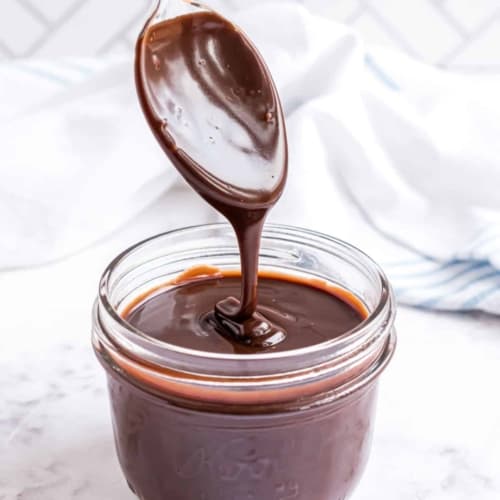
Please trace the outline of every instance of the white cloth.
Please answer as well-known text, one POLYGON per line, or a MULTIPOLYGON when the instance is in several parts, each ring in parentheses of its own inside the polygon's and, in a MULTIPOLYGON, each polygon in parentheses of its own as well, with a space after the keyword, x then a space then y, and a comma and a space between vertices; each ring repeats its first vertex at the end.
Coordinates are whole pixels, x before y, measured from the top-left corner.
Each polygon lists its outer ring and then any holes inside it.
MULTIPOLYGON (((295 3, 266 1, 236 12, 233 18, 259 46, 277 82, 286 114, 290 149, 290 175, 285 194, 269 219, 317 229, 357 244, 380 262, 390 276, 400 301, 418 306, 448 309, 479 309, 500 314, 500 100, 497 96, 499 78, 452 75, 421 64, 388 49, 367 48, 352 30, 313 15, 295 3)), ((49 62, 32 61, 4 64, 0 69, 0 268, 38 264, 59 258, 79 250, 119 227, 178 182, 178 177, 154 141, 139 110, 132 81, 132 61, 128 58, 98 62, 90 60, 49 62)))

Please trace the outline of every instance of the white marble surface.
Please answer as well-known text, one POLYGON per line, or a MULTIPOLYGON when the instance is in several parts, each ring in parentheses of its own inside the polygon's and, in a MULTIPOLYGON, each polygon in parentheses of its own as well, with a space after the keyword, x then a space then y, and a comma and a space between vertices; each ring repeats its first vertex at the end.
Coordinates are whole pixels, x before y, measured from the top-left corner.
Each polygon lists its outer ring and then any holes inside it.
MULTIPOLYGON (((30 270, 0 273, 0 396, 0 500, 127 500, 132 498, 121 475, 114 452, 104 374, 94 357, 90 345, 90 313, 99 274, 110 259, 126 245, 152 232, 151 217, 143 216, 140 221, 95 248, 61 263, 30 270)), ((375 437, 370 464, 352 500, 498 500, 500 496, 500 402, 498 394, 500 375, 500 319, 486 316, 440 314, 400 308, 398 317, 399 343, 396 357, 382 379, 375 437)))

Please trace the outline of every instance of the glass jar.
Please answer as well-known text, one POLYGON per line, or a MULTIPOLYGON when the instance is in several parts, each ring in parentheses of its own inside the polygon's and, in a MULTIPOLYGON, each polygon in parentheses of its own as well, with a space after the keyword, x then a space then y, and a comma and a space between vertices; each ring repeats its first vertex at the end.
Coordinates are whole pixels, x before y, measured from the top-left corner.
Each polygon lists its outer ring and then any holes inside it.
POLYGON ((368 457, 374 416, 377 380, 393 354, 396 338, 393 326, 395 306, 389 283, 380 268, 361 251, 343 242, 316 232, 285 226, 267 225, 263 233, 260 256, 260 269, 320 280, 356 296, 366 307, 369 315, 359 326, 334 339, 309 347, 277 353, 270 352, 243 355, 209 353, 183 348, 160 341, 135 330, 122 316, 129 306, 170 281, 194 265, 212 265, 222 270, 239 269, 239 252, 232 228, 224 223, 177 230, 151 238, 128 249, 113 261, 103 274, 93 316, 93 347, 108 376, 114 432, 118 458, 131 489, 143 500, 343 500, 349 495, 359 478, 368 457))

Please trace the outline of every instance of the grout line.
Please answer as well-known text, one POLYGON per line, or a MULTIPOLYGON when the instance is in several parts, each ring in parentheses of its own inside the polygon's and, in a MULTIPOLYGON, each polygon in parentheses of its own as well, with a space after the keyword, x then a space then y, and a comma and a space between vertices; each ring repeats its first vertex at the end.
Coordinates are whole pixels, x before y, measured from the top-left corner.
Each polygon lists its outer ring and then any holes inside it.
POLYGON ((51 24, 51 29, 47 31, 34 42, 21 56, 26 57, 33 55, 36 49, 43 45, 50 37, 55 29, 56 30, 69 20, 80 10, 86 5, 86 1, 80 0, 71 5, 65 13, 55 22, 51 24))
POLYGON ((39 8, 31 3, 29 0, 16 0, 25 10, 29 12, 33 18, 37 19, 40 23, 47 27, 51 27, 51 22, 39 8))
POLYGON ((107 56, 114 53, 114 49, 115 49, 117 44, 120 44, 120 50, 122 47, 129 52, 133 52, 133 46, 129 40, 124 36, 119 37, 114 37, 111 43, 106 43, 105 49, 101 48, 98 53, 101 56, 107 56))
POLYGON ((388 35, 404 49, 409 54, 413 57, 421 60, 422 58, 408 42, 404 39, 399 31, 389 22, 371 5, 369 1, 365 0, 360 0, 360 1, 366 12, 367 12, 381 25, 388 35))
POLYGON ((444 4, 444 2, 434 2, 434 6, 435 10, 439 12, 441 16, 460 36, 464 40, 469 40, 469 34, 467 30, 457 19, 449 10, 444 4))
MULTIPOLYGON (((111 47, 120 40, 124 40, 129 43, 126 37, 127 33, 134 25, 138 23, 138 18, 139 14, 143 12, 142 6, 137 12, 123 28, 119 31, 109 40, 102 45, 97 54, 103 54, 110 50, 111 47)), ((144 10, 147 6, 148 2, 144 0, 144 10)), ((145 15, 144 17, 144 23, 145 21, 145 15)), ((139 34, 138 30, 137 37, 139 34)))
POLYGON ((353 24, 354 23, 364 14, 365 10, 364 6, 360 3, 358 1, 358 6, 352 14, 346 18, 345 23, 349 24, 353 24))
POLYGON ((0 38, 0 52, 5 54, 8 58, 14 58, 16 55, 6 43, 4 43, 0 38))
POLYGON ((436 64, 441 67, 448 66, 452 63, 453 59, 457 57, 467 46, 469 44, 475 40, 487 29, 496 22, 497 22, 500 17, 500 8, 499 8, 475 29, 475 30, 471 32, 465 40, 440 59, 436 64))

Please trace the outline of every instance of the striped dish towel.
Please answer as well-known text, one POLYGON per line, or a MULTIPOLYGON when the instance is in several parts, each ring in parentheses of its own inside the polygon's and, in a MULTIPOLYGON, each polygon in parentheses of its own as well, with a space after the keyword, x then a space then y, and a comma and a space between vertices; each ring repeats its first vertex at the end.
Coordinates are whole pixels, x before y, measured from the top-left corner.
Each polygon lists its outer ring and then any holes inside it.
MULTIPOLYGON (((399 302, 421 308, 454 311, 483 311, 500 315, 500 148, 497 138, 500 133, 500 102, 496 90, 500 81, 498 76, 467 76, 448 73, 414 61, 399 53, 382 49, 373 49, 367 65, 370 73, 382 84, 376 99, 385 104, 392 116, 379 115, 378 124, 372 117, 372 126, 387 128, 379 137, 378 145, 384 152, 386 164, 374 162, 367 168, 372 171, 391 167, 396 178, 388 181, 388 173, 373 177, 373 190, 380 186, 384 196, 395 200, 395 207, 387 209, 383 200, 365 204, 361 194, 354 185, 351 194, 357 201, 372 227, 385 242, 381 246, 389 251, 377 254, 381 263, 390 278, 399 302)), ((373 106, 367 98, 366 108, 373 106)))
POLYGON ((468 248, 462 252, 457 253, 456 257, 447 261, 439 261, 426 256, 416 254, 401 260, 381 262, 390 279, 399 302, 421 308, 455 311, 465 311, 480 310, 496 314, 500 314, 500 267, 498 267, 498 259, 500 255, 500 228, 485 229, 477 238, 472 239, 468 248))

